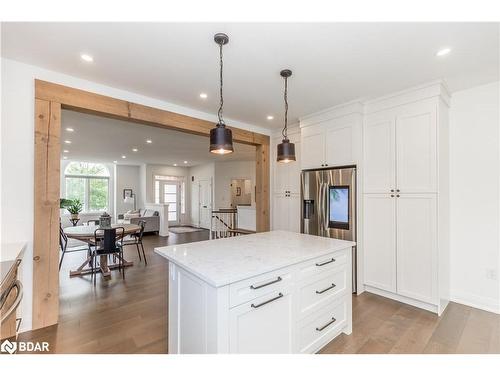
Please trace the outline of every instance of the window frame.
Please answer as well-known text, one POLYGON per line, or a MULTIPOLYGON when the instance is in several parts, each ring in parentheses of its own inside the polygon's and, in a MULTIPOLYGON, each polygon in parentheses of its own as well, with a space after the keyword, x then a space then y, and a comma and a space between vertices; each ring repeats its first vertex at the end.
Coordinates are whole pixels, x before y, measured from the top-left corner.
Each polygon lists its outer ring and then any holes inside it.
MULTIPOLYGON (((102 163, 91 163, 94 164, 103 166, 108 176, 102 175, 97 175, 75 174, 64 174, 65 189, 64 194, 64 198, 67 198, 67 181, 69 178, 82 179, 84 180, 84 198, 82 202, 83 205, 82 214, 88 214, 97 213, 110 210, 110 175, 108 167, 102 163), (98 210, 90 210, 90 180, 105 180, 107 189, 107 198, 106 207, 102 209, 98 210)), ((86 163, 84 162, 72 161, 66 166, 65 170, 67 170, 70 165, 74 163, 86 163)))

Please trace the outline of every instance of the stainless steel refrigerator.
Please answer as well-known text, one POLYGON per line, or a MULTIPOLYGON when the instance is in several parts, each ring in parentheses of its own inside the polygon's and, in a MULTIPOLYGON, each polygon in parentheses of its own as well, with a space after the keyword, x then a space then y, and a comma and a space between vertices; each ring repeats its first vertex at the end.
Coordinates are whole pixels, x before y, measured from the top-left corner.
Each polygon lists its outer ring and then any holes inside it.
MULTIPOLYGON (((356 166, 314 170, 304 170, 301 174, 301 232, 308 234, 353 241, 356 241, 356 166)), ((352 283, 353 293, 357 292, 357 258, 356 247, 353 247, 352 258, 352 283)))

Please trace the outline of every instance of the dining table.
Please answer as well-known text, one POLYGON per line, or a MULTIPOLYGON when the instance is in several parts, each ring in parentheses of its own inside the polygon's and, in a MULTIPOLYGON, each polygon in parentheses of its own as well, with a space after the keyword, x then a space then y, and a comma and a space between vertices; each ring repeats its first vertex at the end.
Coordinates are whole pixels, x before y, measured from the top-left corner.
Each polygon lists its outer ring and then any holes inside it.
MULTIPOLYGON (((95 271, 101 272, 102 276, 109 279, 111 276, 111 270, 119 267, 119 264, 108 264, 108 259, 107 255, 101 255, 98 268, 94 270, 91 265, 91 258, 89 253, 87 259, 75 270, 70 271, 70 277, 79 276, 91 273, 95 271)), ((73 239, 81 241, 93 246, 95 245, 95 231, 98 229, 102 229, 97 225, 81 225, 79 226, 73 226, 64 228, 63 230, 67 237, 73 239)), ((119 228, 123 227, 124 231, 123 235, 126 236, 140 232, 140 226, 135 224, 112 224, 111 228, 119 228)), ((133 262, 122 259, 124 267, 128 267, 133 266, 133 262)), ((122 235, 121 231, 117 231, 117 241, 122 235)), ((100 230, 97 234, 97 238, 104 236, 100 230)), ((116 257, 121 259, 121 255, 117 254, 116 257)))

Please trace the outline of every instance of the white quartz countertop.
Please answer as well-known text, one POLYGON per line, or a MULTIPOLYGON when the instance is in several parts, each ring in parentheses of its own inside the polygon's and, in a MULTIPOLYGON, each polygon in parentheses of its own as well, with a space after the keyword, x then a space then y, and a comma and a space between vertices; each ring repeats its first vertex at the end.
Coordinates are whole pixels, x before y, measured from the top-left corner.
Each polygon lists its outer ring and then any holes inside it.
POLYGON ((324 255, 334 251, 354 246, 355 242, 341 240, 296 233, 284 231, 272 231, 248 235, 212 240, 155 248, 155 252, 192 273, 213 286, 218 287, 256 276, 268 272, 295 264, 324 255))

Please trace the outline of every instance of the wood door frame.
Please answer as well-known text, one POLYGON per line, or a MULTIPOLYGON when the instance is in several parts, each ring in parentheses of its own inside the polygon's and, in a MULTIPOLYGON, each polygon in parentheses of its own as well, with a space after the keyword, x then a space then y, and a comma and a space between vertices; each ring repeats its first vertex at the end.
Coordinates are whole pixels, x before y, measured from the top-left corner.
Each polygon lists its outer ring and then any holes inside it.
MULTIPOLYGON (((198 135, 209 136, 210 129, 214 127, 213 122, 78 89, 49 82, 35 79, 34 166, 34 225, 33 248, 33 306, 32 329, 37 329, 58 323, 59 307, 59 221, 61 110, 66 109, 134 122, 139 126, 148 125, 198 135)), ((256 225, 259 232, 268 231, 270 224, 270 198, 269 194, 270 164, 269 156, 270 146, 270 136, 237 128, 230 127, 235 142, 256 146, 256 225)))

